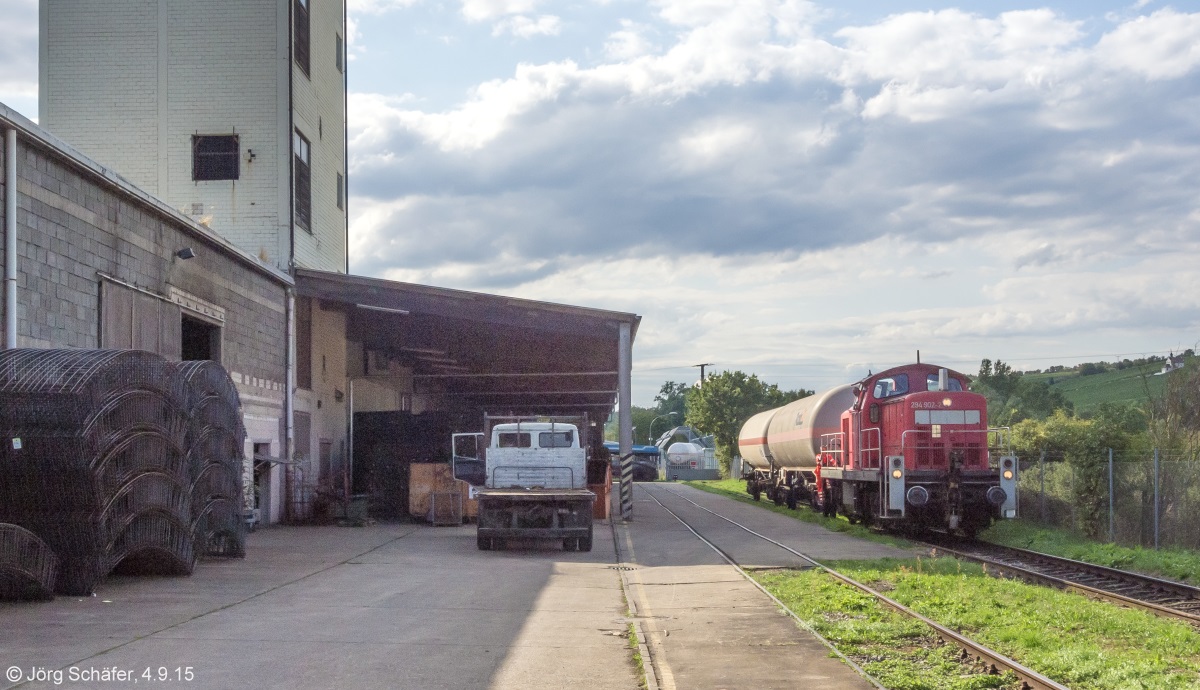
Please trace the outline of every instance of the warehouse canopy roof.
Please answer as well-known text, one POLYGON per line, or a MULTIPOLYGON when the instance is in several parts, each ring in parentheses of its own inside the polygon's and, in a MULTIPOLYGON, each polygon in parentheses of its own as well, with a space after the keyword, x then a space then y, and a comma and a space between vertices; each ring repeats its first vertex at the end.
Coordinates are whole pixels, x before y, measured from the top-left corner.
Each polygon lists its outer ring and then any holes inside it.
POLYGON ((578 414, 586 411, 593 419, 604 419, 615 404, 618 388, 618 349, 621 324, 629 324, 631 343, 641 318, 633 314, 529 300, 297 268, 295 275, 297 295, 319 299, 325 308, 337 307, 347 312, 347 338, 413 370, 415 393, 442 394, 462 407, 498 414, 578 414))

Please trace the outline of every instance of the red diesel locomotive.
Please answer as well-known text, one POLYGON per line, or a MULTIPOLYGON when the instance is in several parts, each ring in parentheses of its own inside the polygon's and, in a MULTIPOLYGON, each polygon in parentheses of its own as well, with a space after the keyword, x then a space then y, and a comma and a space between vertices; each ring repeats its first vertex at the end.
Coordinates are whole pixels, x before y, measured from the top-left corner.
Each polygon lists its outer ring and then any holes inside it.
POLYGON ((929 364, 916 363, 879 372, 851 385, 845 385, 754 415, 743 426, 738 438, 747 490, 757 501, 763 492, 773 501, 793 508, 803 500, 830 517, 840 512, 853 521, 912 531, 939 530, 972 535, 998 519, 1017 517, 1017 458, 999 454, 993 463, 989 440, 985 397, 969 391, 965 375, 929 364))

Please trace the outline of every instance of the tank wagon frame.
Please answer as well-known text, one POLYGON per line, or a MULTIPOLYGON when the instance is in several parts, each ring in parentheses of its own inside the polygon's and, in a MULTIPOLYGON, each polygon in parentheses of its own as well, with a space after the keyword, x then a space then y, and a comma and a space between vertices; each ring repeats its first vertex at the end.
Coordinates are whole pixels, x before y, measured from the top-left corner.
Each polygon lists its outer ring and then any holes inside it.
POLYGON ((885 526, 907 531, 942 530, 972 535, 995 520, 1016 517, 1017 461, 1003 450, 1007 441, 1006 430, 987 427, 986 399, 968 390, 966 376, 938 366, 916 363, 873 374, 852 385, 844 385, 753 416, 743 425, 739 441, 748 493, 758 501, 763 493, 778 505, 794 508, 803 501, 828 516, 844 514, 853 522, 885 526))

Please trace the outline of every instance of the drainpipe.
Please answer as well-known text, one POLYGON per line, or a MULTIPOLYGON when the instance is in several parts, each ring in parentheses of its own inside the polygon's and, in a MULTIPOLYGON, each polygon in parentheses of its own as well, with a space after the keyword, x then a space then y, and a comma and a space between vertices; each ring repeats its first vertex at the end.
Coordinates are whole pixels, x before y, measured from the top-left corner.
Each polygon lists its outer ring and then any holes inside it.
POLYGON ((296 335, 295 304, 294 288, 288 288, 286 298, 286 366, 285 421, 284 458, 289 462, 294 460, 294 400, 296 349, 295 345, 296 335))
POLYGON ((16 128, 10 128, 6 131, 5 152, 5 292, 6 301, 5 312, 5 349, 14 349, 17 345, 16 333, 17 329, 17 208, 16 132, 16 128))

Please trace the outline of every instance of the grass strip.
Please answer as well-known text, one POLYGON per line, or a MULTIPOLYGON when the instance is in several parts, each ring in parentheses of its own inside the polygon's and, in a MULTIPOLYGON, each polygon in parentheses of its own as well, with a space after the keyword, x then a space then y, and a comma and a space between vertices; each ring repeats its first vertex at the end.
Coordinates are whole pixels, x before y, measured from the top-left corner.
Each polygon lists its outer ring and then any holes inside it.
MULTIPOLYGON (((1200 635, 1191 626, 1051 589, 990 577, 977 565, 948 558, 836 562, 828 565, 929 617, 1065 685, 1083 690, 1124 690, 1128 688, 1175 690, 1200 687, 1200 635)), ((755 577, 819 632, 888 687, 897 690, 965 690, 1018 687, 1015 677, 984 675, 960 663, 958 649, 943 644, 921 624, 902 617, 820 571, 759 571, 755 577)))
POLYGON ((982 539, 998 544, 1027 549, 1104 566, 1137 572, 1200 586, 1200 553, 1183 549, 1165 549, 1157 550, 1095 542, 1067 531, 1047 528, 1022 520, 999 522, 980 535, 982 539))
POLYGON ((843 533, 862 539, 908 549, 914 545, 906 539, 876 532, 859 525, 853 525, 843 516, 828 518, 804 505, 792 510, 783 505, 777 506, 765 498, 756 502, 745 490, 745 481, 727 478, 726 480, 699 480, 682 482, 687 485, 707 492, 724 496, 802 521, 822 526, 831 531, 843 533))

